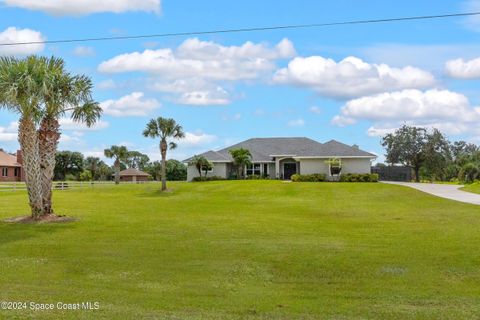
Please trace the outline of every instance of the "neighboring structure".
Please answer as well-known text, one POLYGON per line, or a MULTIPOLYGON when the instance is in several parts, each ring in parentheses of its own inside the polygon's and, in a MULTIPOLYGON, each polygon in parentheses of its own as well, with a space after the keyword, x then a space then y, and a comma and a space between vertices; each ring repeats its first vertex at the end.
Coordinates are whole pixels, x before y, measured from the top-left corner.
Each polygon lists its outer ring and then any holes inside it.
POLYGON ((0 148, 0 182, 5 182, 24 181, 24 176, 23 172, 22 167, 23 160, 21 151, 17 151, 17 155, 14 155, 7 153, 0 148))
POLYGON ((131 182, 141 182, 148 181, 150 177, 150 175, 149 174, 139 170, 132 168, 131 168, 121 171, 120 172, 120 181, 131 182))
MULTIPOLYGON (((229 150, 240 148, 248 149, 252 155, 252 165, 246 168, 246 175, 257 175, 277 179, 289 179, 294 173, 305 174, 324 173, 331 181, 336 179, 343 173, 370 173, 371 163, 376 157, 375 155, 359 149, 356 145, 351 146, 332 140, 322 144, 309 138, 302 137, 298 138, 253 138, 218 151, 209 151, 199 155, 204 157, 213 163, 213 168, 206 176, 216 176, 227 178, 234 177, 237 171, 234 165, 229 150)), ((189 181, 198 176, 198 170, 189 164, 187 172, 187 180, 189 181)), ((187 164, 192 158, 183 161, 187 164)))
POLYGON ((372 173, 377 173, 379 176, 379 180, 384 181, 400 181, 409 182, 413 180, 413 169, 409 167, 403 166, 378 166, 378 165, 371 168, 372 173))

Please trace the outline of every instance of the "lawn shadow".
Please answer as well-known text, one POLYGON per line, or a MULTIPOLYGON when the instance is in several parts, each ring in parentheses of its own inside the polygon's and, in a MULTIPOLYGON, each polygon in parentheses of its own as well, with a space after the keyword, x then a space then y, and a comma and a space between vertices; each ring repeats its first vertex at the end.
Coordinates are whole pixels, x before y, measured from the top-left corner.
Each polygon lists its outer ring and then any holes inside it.
POLYGON ((76 227, 75 223, 18 223, 6 222, 2 220, 0 223, 0 246, 7 244, 11 242, 21 241, 31 239, 47 233, 52 234, 59 231, 67 229, 73 229, 76 227))

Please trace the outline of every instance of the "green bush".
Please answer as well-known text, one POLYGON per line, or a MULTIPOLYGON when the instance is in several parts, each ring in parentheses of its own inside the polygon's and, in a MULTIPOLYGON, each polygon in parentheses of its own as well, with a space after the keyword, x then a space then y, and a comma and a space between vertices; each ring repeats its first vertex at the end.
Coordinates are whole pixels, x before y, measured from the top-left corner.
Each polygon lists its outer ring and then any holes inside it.
POLYGON ((472 183, 476 180, 480 178, 480 167, 475 164, 476 163, 471 163, 466 163, 461 169, 459 173, 459 180, 463 181, 465 183, 472 183))
POLYGON ((378 174, 372 173, 374 174, 362 174, 349 173, 345 174, 342 174, 339 181, 342 182, 378 182, 379 177, 378 174))
POLYGON ((211 176, 209 177, 194 177, 192 180, 192 182, 202 182, 211 181, 226 180, 225 178, 218 176, 211 176))
POLYGON ((326 181, 326 175, 324 174, 309 174, 303 175, 299 174, 295 174, 291 176, 291 180, 294 182, 321 182, 326 181))

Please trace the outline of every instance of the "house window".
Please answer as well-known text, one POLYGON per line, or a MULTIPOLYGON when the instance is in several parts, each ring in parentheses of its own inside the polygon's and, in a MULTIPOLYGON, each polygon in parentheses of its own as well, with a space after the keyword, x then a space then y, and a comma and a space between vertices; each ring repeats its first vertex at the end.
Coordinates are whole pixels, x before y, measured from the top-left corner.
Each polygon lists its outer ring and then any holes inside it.
POLYGON ((18 177, 20 173, 20 169, 18 168, 14 168, 14 176, 17 177, 18 177))
POLYGON ((341 160, 339 159, 330 159, 329 161, 328 159, 330 170, 330 175, 332 176, 336 176, 340 175, 342 167, 341 166, 341 160))
POLYGON ((267 176, 268 174, 268 165, 269 164, 265 163, 263 165, 263 176, 267 176))
POLYGON ((254 175, 260 175, 261 173, 261 164, 257 163, 254 163, 247 166, 246 171, 247 176, 254 175))
POLYGON ((2 177, 7 177, 8 175, 8 168, 2 168, 2 177))

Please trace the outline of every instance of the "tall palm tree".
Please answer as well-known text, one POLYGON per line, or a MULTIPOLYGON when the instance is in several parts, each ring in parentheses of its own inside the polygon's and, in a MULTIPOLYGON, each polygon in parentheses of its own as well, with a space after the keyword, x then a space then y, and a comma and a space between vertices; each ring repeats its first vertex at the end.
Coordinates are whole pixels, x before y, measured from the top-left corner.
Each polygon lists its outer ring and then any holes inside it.
POLYGON ((159 117, 156 119, 151 119, 147 124, 146 128, 143 132, 144 137, 156 138, 160 137, 160 141, 159 148, 161 153, 162 161, 162 186, 161 190, 164 191, 167 189, 166 184, 166 162, 167 150, 170 149, 171 150, 176 148, 177 144, 172 141, 166 141, 170 138, 175 139, 180 139, 185 137, 182 126, 176 123, 175 119, 169 118, 165 118, 159 117))
POLYGON ((128 155, 128 151, 126 147, 124 146, 112 146, 108 149, 104 149, 104 154, 107 158, 111 158, 115 159, 114 161, 115 179, 115 183, 119 185, 120 179, 120 166, 121 162, 126 162, 128 155))
POLYGON ((23 155, 23 165, 31 210, 32 217, 37 218, 42 214, 43 208, 42 202, 41 171, 39 157, 39 152, 38 137, 36 125, 41 118, 40 105, 42 100, 41 91, 42 83, 44 74, 37 57, 33 56, 21 60, 6 57, 0 58, 0 107, 14 112, 20 114, 18 133, 18 139, 23 155))
POLYGON ((54 175, 55 161, 55 157, 60 137, 60 129, 59 118, 69 112, 74 122, 84 123, 89 127, 95 124, 100 117, 102 110, 98 103, 92 101, 91 92, 93 87, 91 79, 85 76, 73 76, 66 72, 63 59, 53 58, 41 58, 41 62, 44 67, 45 77, 43 89, 43 98, 44 108, 39 130, 38 129, 40 163, 42 175, 43 214, 52 214, 52 183, 54 175))

